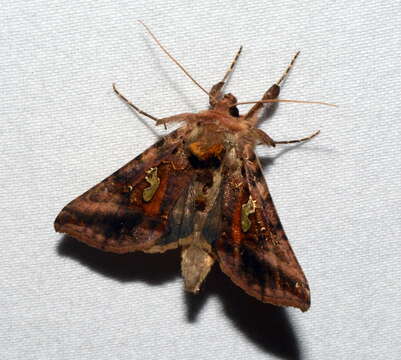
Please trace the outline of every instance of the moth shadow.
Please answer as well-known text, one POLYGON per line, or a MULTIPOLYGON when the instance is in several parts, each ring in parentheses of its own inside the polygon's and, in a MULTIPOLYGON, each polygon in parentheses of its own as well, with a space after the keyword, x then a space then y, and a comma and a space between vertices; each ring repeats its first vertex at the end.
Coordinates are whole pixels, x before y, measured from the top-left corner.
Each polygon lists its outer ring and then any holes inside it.
POLYGON ((260 162, 263 169, 266 170, 269 166, 273 165, 276 160, 281 157, 285 155, 286 153, 297 149, 300 148, 304 151, 313 151, 318 152, 331 153, 336 152, 336 150, 328 148, 318 147, 319 146, 308 147, 306 143, 299 143, 295 145, 288 146, 282 149, 277 153, 274 155, 270 156, 264 155, 259 157, 260 162))
POLYGON ((304 143, 300 143, 298 144, 286 147, 281 150, 276 154, 272 156, 260 156, 259 159, 260 162, 263 170, 265 170, 270 166, 272 166, 277 159, 285 155, 287 152, 292 151, 300 147, 305 145, 304 143))
POLYGON ((247 338, 257 345, 260 349, 283 359, 302 360, 302 355, 298 339, 294 329, 284 308, 278 307, 268 304, 263 303, 250 296, 237 286, 215 266, 207 278, 203 288, 199 295, 186 294, 187 312, 187 319, 190 323, 196 321, 198 315, 209 296, 217 295, 222 302, 224 313, 233 323, 236 328, 246 335, 247 338))
POLYGON ((152 285, 158 285, 167 281, 170 281, 180 276, 180 256, 178 251, 169 251, 163 254, 147 254, 139 252, 124 254, 116 254, 103 252, 99 250, 88 246, 68 236, 64 236, 57 247, 58 254, 78 261, 92 270, 110 278, 116 279, 122 282, 139 281, 143 281, 152 285))

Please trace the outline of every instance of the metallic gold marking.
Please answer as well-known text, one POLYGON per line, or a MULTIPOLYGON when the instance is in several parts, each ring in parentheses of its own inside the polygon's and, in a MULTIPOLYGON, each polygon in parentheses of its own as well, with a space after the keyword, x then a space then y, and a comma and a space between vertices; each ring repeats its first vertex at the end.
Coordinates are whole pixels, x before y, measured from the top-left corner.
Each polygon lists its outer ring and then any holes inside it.
POLYGON ((256 208, 255 203, 255 202, 250 195, 247 203, 242 205, 241 212, 241 225, 243 232, 247 232, 250 228, 251 226, 251 222, 249 219, 249 215, 254 213, 256 208))
POLYGON ((146 203, 147 202, 151 201, 160 184, 160 179, 157 175, 157 167, 155 168, 151 168, 145 172, 149 175, 145 177, 145 179, 149 184, 150 186, 144 189, 143 194, 143 199, 146 203))
POLYGON ((278 241, 277 238, 273 238, 275 239, 272 239, 272 244, 275 246, 279 245, 280 243, 279 239, 278 241))

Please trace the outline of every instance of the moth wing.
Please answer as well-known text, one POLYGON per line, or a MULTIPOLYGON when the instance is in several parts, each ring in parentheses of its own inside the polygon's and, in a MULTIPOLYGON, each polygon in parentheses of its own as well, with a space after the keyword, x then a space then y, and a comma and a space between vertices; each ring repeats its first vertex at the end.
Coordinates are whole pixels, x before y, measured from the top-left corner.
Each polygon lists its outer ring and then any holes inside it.
POLYGON ((295 256, 283 229, 269 192, 258 161, 251 147, 241 149, 242 160, 240 167, 226 175, 222 191, 222 205, 221 236, 215 241, 215 251, 222 270, 236 284, 249 294, 264 302, 282 306, 293 306, 305 311, 310 307, 310 294, 308 284, 304 274, 295 256), (243 205, 248 203, 251 196, 255 208, 246 215, 242 210, 243 205), (250 227, 246 232, 240 222, 250 220, 250 227))
POLYGON ((57 217, 54 224, 56 231, 67 234, 91 246, 107 251, 118 253, 124 253, 139 250, 147 252, 162 252, 178 246, 177 240, 191 230, 191 220, 183 218, 187 192, 192 180, 193 173, 183 152, 183 140, 191 130, 189 126, 184 126, 166 136, 107 178, 65 206, 57 217), (153 185, 155 191, 150 200, 144 201, 144 190, 152 185, 146 178, 153 169, 158 169, 153 185))

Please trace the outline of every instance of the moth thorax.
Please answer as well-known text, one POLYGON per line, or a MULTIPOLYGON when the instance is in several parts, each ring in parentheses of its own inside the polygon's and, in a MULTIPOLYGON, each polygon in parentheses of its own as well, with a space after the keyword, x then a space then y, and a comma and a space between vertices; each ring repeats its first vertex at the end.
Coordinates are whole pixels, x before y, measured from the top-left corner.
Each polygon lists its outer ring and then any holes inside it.
POLYGON ((189 144, 188 148, 191 154, 195 156, 198 160, 202 161, 206 161, 211 159, 216 158, 221 160, 222 156, 224 155, 225 149, 224 145, 220 143, 212 143, 212 144, 201 141, 196 141, 190 144, 189 144))

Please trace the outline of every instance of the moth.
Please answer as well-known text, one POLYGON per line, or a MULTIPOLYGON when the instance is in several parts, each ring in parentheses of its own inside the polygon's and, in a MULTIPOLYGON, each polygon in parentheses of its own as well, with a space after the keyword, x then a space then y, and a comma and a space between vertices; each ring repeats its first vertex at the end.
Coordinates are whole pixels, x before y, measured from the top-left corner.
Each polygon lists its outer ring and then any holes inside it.
POLYGON ((56 218, 54 226, 57 232, 65 233, 95 248, 119 254, 136 251, 156 253, 181 247, 181 267, 186 291, 197 293, 215 261, 219 264, 222 271, 237 285, 250 295, 263 302, 281 306, 293 306, 305 311, 310 307, 310 292, 307 280, 291 248, 276 211, 255 152, 255 146, 259 144, 273 147, 279 144, 291 144, 309 140, 320 132, 298 140, 276 141, 256 126, 265 103, 277 102, 281 84, 291 68, 298 54, 296 54, 280 79, 267 90, 260 101, 256 102, 246 114, 241 115, 237 106, 241 104, 231 93, 224 94, 223 88, 241 53, 241 47, 223 78, 208 91, 201 87, 161 44, 147 26, 142 24, 165 53, 209 96, 210 109, 196 113, 185 113, 159 119, 141 110, 120 93, 113 83, 114 91, 129 105, 141 114, 156 121, 156 125, 180 122, 182 126, 169 134, 110 176, 65 206, 56 218))

